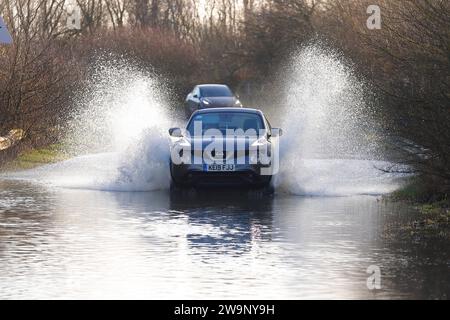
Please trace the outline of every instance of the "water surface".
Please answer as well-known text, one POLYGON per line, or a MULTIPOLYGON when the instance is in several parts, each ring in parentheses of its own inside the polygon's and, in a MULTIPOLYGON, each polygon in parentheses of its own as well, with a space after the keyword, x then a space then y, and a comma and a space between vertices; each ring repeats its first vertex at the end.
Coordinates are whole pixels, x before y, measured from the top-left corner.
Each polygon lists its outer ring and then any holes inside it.
POLYGON ((31 182, 0 180, 0 298, 149 298, 153 299, 264 298, 279 299, 342 298, 346 299, 385 298, 447 298, 449 293, 449 249, 440 243, 422 243, 413 239, 399 240, 385 232, 393 221, 408 220, 416 213, 407 207, 384 203, 376 196, 325 197, 301 197, 280 194, 260 200, 240 192, 234 194, 219 192, 198 193, 183 197, 172 195, 167 191, 149 192, 106 192, 55 188, 31 182), (380 290, 368 290, 366 269, 371 265, 379 266, 382 274, 380 290))

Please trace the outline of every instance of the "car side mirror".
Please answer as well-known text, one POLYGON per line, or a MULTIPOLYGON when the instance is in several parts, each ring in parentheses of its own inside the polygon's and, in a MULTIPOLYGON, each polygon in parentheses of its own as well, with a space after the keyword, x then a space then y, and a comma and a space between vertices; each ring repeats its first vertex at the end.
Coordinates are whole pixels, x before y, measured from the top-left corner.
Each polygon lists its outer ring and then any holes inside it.
POLYGON ((174 128, 170 128, 169 131, 169 135, 173 137, 183 137, 182 132, 180 128, 176 128, 176 127, 174 128))
POLYGON ((271 131, 271 136, 274 137, 279 137, 283 135, 283 130, 280 128, 272 128, 271 131))
POLYGON ((194 94, 193 97, 194 98, 199 98, 198 94, 194 94))

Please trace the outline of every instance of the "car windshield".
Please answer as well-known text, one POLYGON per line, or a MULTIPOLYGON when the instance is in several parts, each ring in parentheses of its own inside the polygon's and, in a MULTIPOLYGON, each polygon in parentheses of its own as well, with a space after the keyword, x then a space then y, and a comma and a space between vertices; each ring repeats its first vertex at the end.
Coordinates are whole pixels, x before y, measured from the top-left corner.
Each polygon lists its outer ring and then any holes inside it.
POLYGON ((220 130, 223 135, 227 135, 231 134, 236 135, 242 135, 244 134, 250 136, 255 135, 259 136, 261 130, 265 129, 262 118, 259 114, 242 112, 210 112, 206 113, 201 113, 194 116, 189 123, 187 129, 191 136, 196 136, 213 133, 206 130, 213 129, 220 130), (230 132, 230 130, 237 131, 238 132, 230 132))
POLYGON ((200 88, 200 93, 202 97, 231 97, 234 95, 233 94, 229 88, 225 86, 206 86, 200 88))

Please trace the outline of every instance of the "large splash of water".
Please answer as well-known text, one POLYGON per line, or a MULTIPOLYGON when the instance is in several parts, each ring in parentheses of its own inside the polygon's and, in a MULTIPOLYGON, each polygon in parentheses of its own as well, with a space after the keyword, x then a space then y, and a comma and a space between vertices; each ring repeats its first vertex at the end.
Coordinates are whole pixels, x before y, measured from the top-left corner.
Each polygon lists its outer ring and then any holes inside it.
POLYGON ((172 125, 170 113, 163 93, 167 91, 164 86, 153 73, 142 71, 126 61, 113 59, 109 61, 99 61, 93 69, 93 74, 79 100, 70 124, 70 129, 65 143, 70 153, 78 155, 72 159, 13 175, 22 178, 29 178, 50 183, 57 186, 90 189, 120 191, 149 191, 168 187, 169 181, 167 128, 172 125))
POLYGON ((398 175, 387 174, 378 169, 393 167, 391 163, 379 159, 383 157, 378 150, 377 127, 371 113, 371 108, 367 98, 371 93, 369 87, 356 77, 351 67, 345 64, 339 54, 321 44, 314 44, 303 48, 294 55, 284 76, 283 83, 285 101, 279 104, 284 106, 281 124, 286 134, 282 137, 281 152, 281 170, 276 182, 279 189, 295 194, 310 195, 341 195, 364 194, 380 194, 392 191, 399 186, 398 175))

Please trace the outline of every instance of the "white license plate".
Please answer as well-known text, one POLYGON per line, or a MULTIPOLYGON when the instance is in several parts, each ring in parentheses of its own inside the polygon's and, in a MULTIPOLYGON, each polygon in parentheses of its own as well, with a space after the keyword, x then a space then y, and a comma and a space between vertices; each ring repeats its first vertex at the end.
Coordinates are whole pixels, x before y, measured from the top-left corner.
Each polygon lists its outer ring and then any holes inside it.
POLYGON ((204 164, 204 171, 211 172, 226 172, 235 171, 235 165, 233 164, 204 164))

